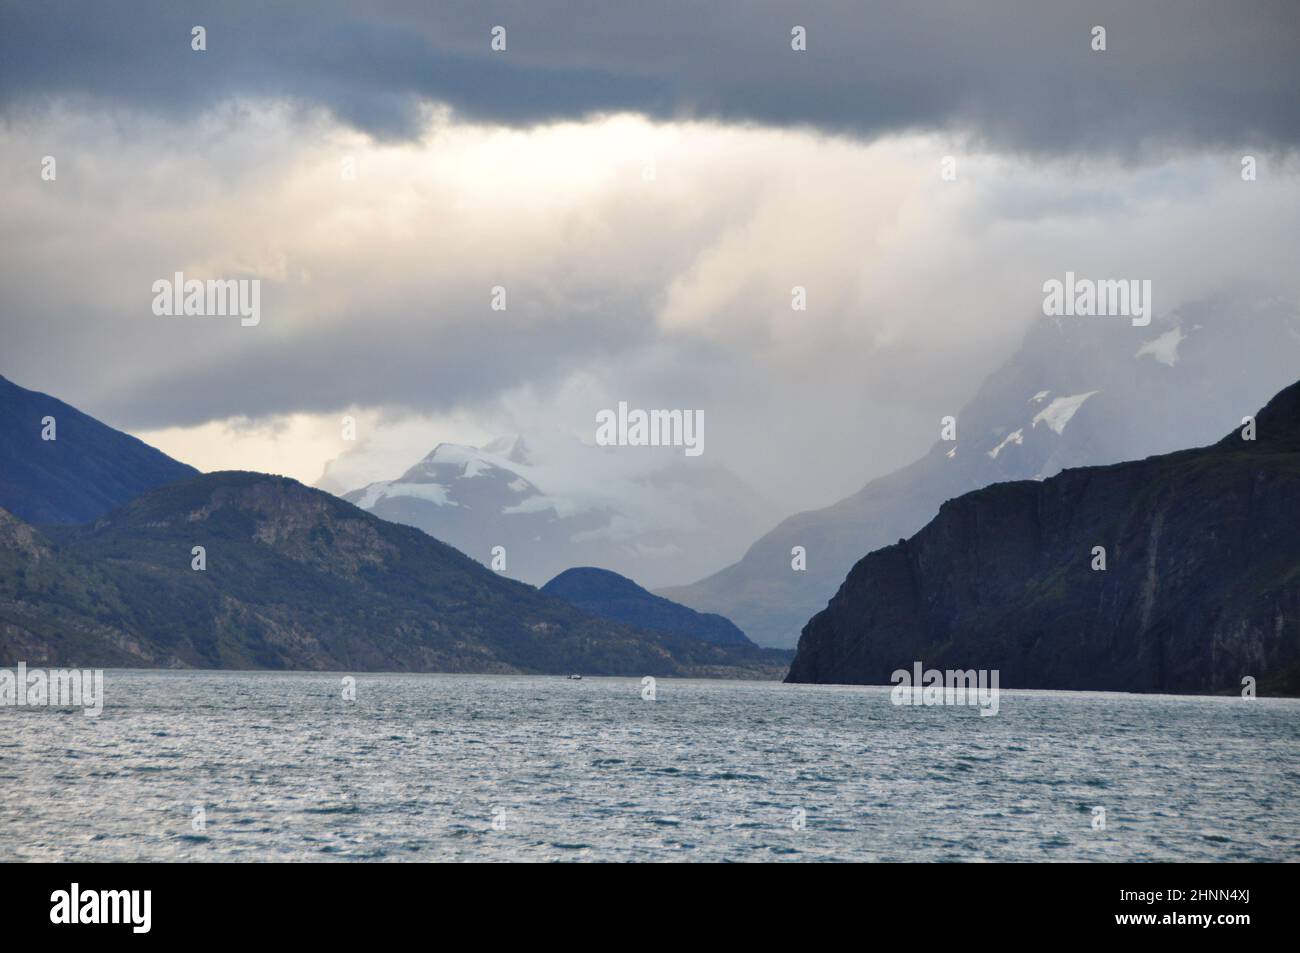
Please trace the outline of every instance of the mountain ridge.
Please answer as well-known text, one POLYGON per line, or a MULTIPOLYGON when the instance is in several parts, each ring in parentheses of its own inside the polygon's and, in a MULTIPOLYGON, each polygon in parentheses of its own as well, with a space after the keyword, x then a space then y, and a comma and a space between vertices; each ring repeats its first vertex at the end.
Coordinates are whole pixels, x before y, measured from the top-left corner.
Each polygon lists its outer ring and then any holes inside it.
POLYGON ((1300 381, 1281 391, 1255 416, 1256 440, 1244 440, 1240 428, 1208 446, 1097 467, 1071 468, 1045 480, 996 483, 945 502, 936 517, 912 537, 873 551, 856 563, 833 598, 803 629, 788 682, 882 684, 917 661, 935 667, 998 669, 1005 688, 1194 692, 1239 692, 1246 676, 1275 693, 1300 694, 1300 381), (1096 569, 1097 545, 1104 548, 1105 569, 1096 569))
POLYGON ((716 644, 754 646, 743 632, 726 618, 716 614, 700 613, 653 594, 630 579, 608 570, 592 567, 575 567, 561 573, 540 588, 542 592, 561 598, 591 615, 613 619, 651 630, 691 636, 716 644))
POLYGON ((649 583, 685 578, 735 558, 734 540, 748 538, 763 525, 766 504, 728 469, 695 461, 683 462, 677 454, 626 454, 615 448, 587 446, 569 435, 552 436, 549 443, 514 435, 493 440, 481 448, 442 441, 394 480, 375 481, 340 496, 388 520, 417 527, 489 565, 503 548, 506 575, 540 586, 573 566, 598 566, 649 583))
POLYGON ((861 490, 826 507, 794 514, 757 539, 737 562, 688 586, 655 587, 655 593, 700 611, 713 611, 730 618, 760 645, 793 646, 805 622, 826 605, 853 565, 866 553, 913 534, 933 518, 944 501, 998 481, 1045 478, 1065 468, 1118 462, 1208 443, 1290 383, 1300 359, 1300 321, 1293 303, 1262 300, 1244 304, 1216 299, 1191 304, 1141 330, 1102 322, 1041 321, 1032 325, 1021 346, 957 413, 957 441, 937 441, 917 460, 866 483, 861 490), (792 547, 806 550, 806 571, 792 570, 792 547), (1253 356, 1254 373, 1247 375, 1237 369, 1253 356))
POLYGON ((523 583, 498 576, 458 551, 412 527, 387 522, 333 496, 284 477, 229 471, 202 475, 149 491, 87 526, 37 529, 8 514, 0 523, 0 660, 44 664, 375 671, 512 672, 563 674, 774 676, 785 666, 756 650, 718 646, 594 618, 523 583), (204 546, 205 569, 194 570, 194 546, 204 546))
POLYGON ((23 388, 0 375, 0 506, 24 521, 39 524, 73 524, 91 521, 147 490, 198 474, 197 470, 47 394, 23 388), (43 418, 54 417, 53 440, 42 439, 43 418))

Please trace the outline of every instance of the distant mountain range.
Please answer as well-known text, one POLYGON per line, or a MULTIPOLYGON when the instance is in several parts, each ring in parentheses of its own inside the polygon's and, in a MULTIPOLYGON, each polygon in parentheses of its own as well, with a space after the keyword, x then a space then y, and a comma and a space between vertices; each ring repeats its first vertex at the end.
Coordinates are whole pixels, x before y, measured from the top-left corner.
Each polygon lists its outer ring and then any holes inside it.
POLYGON ((285 478, 231 472, 208 474, 153 490, 89 526, 40 530, 0 510, 0 664, 28 664, 374 671, 509 672, 645 675, 773 675, 785 671, 782 656, 751 647, 714 645, 693 637, 649 631, 586 615, 567 603, 497 574, 420 531, 381 520, 343 501, 285 478), (205 547, 206 568, 193 568, 194 546, 205 547))
POLYGON ((570 603, 590 615, 621 621, 649 630, 694 637, 714 644, 750 646, 754 645, 739 628, 722 616, 698 612, 653 594, 631 580, 610 571, 596 568, 583 567, 566 570, 542 587, 541 591, 570 603))
POLYGON ((1300 322, 1293 302, 1263 301, 1241 309, 1213 301, 1186 308, 1144 329, 1105 319, 1044 319, 1028 334, 1020 350, 956 414, 956 441, 938 441, 922 459, 869 483, 857 493, 829 507, 791 516, 752 545, 740 561, 691 585, 656 588, 657 593, 698 610, 726 615, 760 645, 792 647, 806 621, 825 606, 854 564, 866 553, 912 534, 933 518, 944 501, 997 481, 1047 478, 1067 467, 1111 463, 1208 443, 1289 383, 1300 365, 1300 322), (792 547, 806 550, 806 572, 792 569, 792 547))
MULTIPOLYGON (((650 630, 584 613, 567 602, 500 575, 417 529, 385 521, 329 494, 281 477, 236 472, 202 474, 58 401, 0 380, 0 664, 234 668, 781 677, 790 654, 759 649, 744 639, 707 639, 669 629, 650 630), (203 568, 195 568, 195 547, 202 547, 203 568)), ((495 485, 497 475, 487 470, 475 484, 472 463, 455 473, 471 491, 495 485)))
POLYGON ((92 521, 149 489, 198 475, 197 470, 173 459, 133 437, 105 425, 65 403, 43 393, 27 390, 0 376, 0 505, 21 519, 34 523, 71 524, 92 521), (47 417, 53 420, 47 432, 47 417))
POLYGON ((695 459, 685 459, 677 448, 611 448, 584 445, 572 437, 548 434, 542 437, 506 437, 479 448, 443 443, 395 480, 379 482, 343 494, 343 498, 386 519, 419 528, 489 565, 495 546, 504 549, 505 575, 540 585, 569 567, 589 565, 606 568, 651 586, 694 578, 738 557, 744 543, 772 524, 771 507, 729 470, 695 459))
POLYGON ((787 680, 797 682, 886 684, 896 669, 998 669, 1001 687, 1177 692, 1239 692, 1248 676, 1264 691, 1300 695, 1300 388, 1298 382, 1277 395, 1256 417, 1253 442, 1236 429, 1213 446, 1103 467, 1074 468, 1042 481, 999 483, 949 501, 918 534, 861 558, 830 603, 805 626, 787 680), (1104 548, 1105 568, 1100 568, 1095 547, 1104 548))
POLYGON ((1284 395, 1261 415, 1258 446, 1213 448, 1115 467, 1090 466, 1209 442, 1259 405, 1300 367, 1300 324, 1291 305, 1273 301, 1227 318, 1221 307, 1188 308, 1145 330, 1096 320, 1044 321, 958 415, 955 441, 939 441, 925 457, 826 509, 791 517, 756 542, 738 563, 695 584, 649 592, 638 584, 712 563, 771 510, 728 471, 662 455, 509 438, 478 448, 442 444, 397 480, 371 484, 341 499, 282 478, 246 473, 202 474, 48 396, 0 382, 0 662, 323 669, 778 676, 789 655, 750 644, 787 645, 803 629, 793 680, 876 680, 896 649, 929 665, 978 647, 978 657, 1005 670, 1003 685, 1222 690, 1235 669, 1290 686, 1288 654, 1297 617, 1291 557, 1273 527, 1296 528, 1271 500, 1295 504, 1290 444, 1277 442, 1292 403, 1284 395), (1073 579, 1075 532, 1112 540, 1108 573, 1073 579), (982 553, 1010 566, 971 566, 968 555, 982 553), (790 566, 795 546, 807 550, 807 571, 790 566), (504 551, 504 572, 488 570, 495 546, 504 551), (193 547, 205 547, 206 569, 191 568, 193 547), (1223 550, 1254 574, 1217 563, 1223 550), (1096 508, 1092 487, 1107 488, 1106 510, 1096 508), (1149 574, 1133 594, 1135 559, 1149 574), (979 502, 949 501, 986 485, 979 502), (550 581, 542 592, 507 576, 550 581), (1077 645, 1058 626, 1077 623, 1077 645), (57 439, 40 439, 52 417, 57 439), (1016 602, 1017 584, 1035 599, 1016 602), (1196 491, 1179 497, 1174 480, 1196 491), (1197 610, 1182 616, 1174 598, 1197 610))

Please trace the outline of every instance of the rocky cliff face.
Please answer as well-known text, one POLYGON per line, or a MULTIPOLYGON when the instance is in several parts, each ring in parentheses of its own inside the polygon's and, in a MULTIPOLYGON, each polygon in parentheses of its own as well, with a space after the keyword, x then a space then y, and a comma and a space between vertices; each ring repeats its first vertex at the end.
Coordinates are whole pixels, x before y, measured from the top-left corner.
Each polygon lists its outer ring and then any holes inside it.
POLYGON ((1255 677, 1261 690, 1300 694, 1300 383, 1282 392, 1257 416, 1254 442, 1234 432, 1214 446, 1110 466, 1068 470, 1051 479, 997 484, 945 503, 936 518, 911 538, 871 553, 856 564, 831 602, 804 627, 788 680, 798 682, 882 684, 918 659, 928 667, 999 669, 1002 687, 1183 692, 1240 691, 1243 677, 1255 677), (1094 569, 1096 546, 1105 548, 1105 570, 1094 569))
POLYGON ((793 515, 755 542, 739 562, 692 585, 657 589, 657 594, 701 611, 717 612, 732 620, 760 645, 793 646, 804 623, 829 600, 861 555, 913 534, 934 517, 943 501, 995 482, 1051 477, 1065 468, 1115 463, 1208 443, 1293 380, 1300 358, 1300 334, 1294 309, 1286 303, 1209 301, 1186 307, 1144 329, 1099 322, 1056 322, 1046 319, 1032 328, 1019 352, 985 382, 973 399, 957 413, 957 441, 936 443, 925 456, 902 469, 870 482, 859 492, 827 508, 793 515), (798 544, 807 550, 807 570, 791 571, 791 549, 798 544))

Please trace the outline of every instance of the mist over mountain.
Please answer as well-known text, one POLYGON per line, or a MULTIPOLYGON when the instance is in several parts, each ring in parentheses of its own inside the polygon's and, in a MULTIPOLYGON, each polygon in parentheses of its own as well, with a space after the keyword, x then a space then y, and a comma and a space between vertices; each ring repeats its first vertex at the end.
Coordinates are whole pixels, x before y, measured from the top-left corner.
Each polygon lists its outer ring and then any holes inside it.
POLYGON ((739 562, 693 584, 656 590, 660 595, 699 610, 722 613, 761 645, 792 646, 806 621, 825 606, 851 568, 864 554, 914 533, 934 517, 943 501, 1000 480, 1045 479, 1067 467, 1106 464, 1204 444, 1215 439, 1292 380, 1300 361, 1300 319, 1292 300, 1237 298, 1208 300, 1155 319, 1148 328, 1132 327, 1126 319, 1044 318, 1031 329, 1019 350, 957 412, 955 441, 938 440, 924 457, 895 472, 870 482, 857 493, 826 508, 795 514, 756 541, 739 562), (793 571, 791 550, 797 545, 806 548, 807 571, 793 571))
POLYGON ((71 524, 93 520, 151 488, 196 475, 198 471, 171 458, 130 435, 117 431, 54 397, 21 387, 0 375, 0 508, 32 523, 71 524))
POLYGON ((747 541, 773 522, 770 506, 730 470, 701 460, 684 458, 679 448, 592 447, 565 435, 549 434, 539 437, 506 436, 479 448, 442 443, 397 479, 375 483, 343 494, 343 498, 385 519, 417 527, 486 564, 492 563, 494 547, 503 547, 507 576, 540 585, 572 566, 599 566, 651 587, 691 578, 737 559, 747 541))
POLYGON ((1277 395, 1255 418, 1251 440, 1238 428, 1212 446, 1103 467, 1070 469, 1046 480, 999 483, 949 501, 918 534, 861 558, 832 599, 804 628, 788 681, 886 684, 896 669, 911 670, 915 661, 933 669, 998 669, 1002 688, 1238 693, 1249 677, 1264 691, 1300 694, 1300 382, 1277 395))
MULTIPOLYGON (((422 531, 382 520, 336 497, 286 478, 246 472, 202 474, 52 398, 0 380, 1 447, 6 466, 0 505, 0 661, 105 666, 630 674, 780 675, 788 659, 737 640, 638 628, 592 615, 493 571, 422 531), (34 513, 49 525, 35 526, 7 506, 34 513), (39 436, 53 416, 52 441, 39 436)), ((523 500, 535 495, 479 458, 445 446, 408 476, 410 484, 437 499, 436 478, 454 475, 468 487, 458 498, 469 509, 503 491, 523 500)), ((493 446, 502 461, 527 462, 521 441, 493 446)))

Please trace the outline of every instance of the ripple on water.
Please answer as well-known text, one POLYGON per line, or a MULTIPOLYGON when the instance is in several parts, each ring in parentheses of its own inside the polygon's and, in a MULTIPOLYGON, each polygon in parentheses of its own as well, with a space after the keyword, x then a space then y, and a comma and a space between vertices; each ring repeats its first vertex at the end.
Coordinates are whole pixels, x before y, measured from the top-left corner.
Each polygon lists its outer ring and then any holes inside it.
POLYGON ((62 711, 0 709, 0 774, 5 778, 0 831, 7 858, 26 860, 230 859, 739 860, 1300 860, 1300 701, 1264 699, 1252 702, 1248 718, 1231 700, 1040 692, 1005 694, 999 715, 972 723, 967 710, 894 708, 887 691, 661 679, 655 703, 641 702, 639 679, 367 675, 354 706, 338 702, 337 675, 296 673, 111 672, 106 673, 107 708, 98 719, 70 718, 62 711), (1107 809, 1105 830, 1092 829, 1096 806, 1107 809), (206 811, 203 830, 190 826, 196 806, 206 811))

